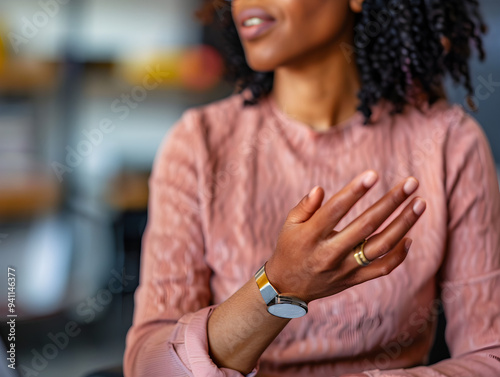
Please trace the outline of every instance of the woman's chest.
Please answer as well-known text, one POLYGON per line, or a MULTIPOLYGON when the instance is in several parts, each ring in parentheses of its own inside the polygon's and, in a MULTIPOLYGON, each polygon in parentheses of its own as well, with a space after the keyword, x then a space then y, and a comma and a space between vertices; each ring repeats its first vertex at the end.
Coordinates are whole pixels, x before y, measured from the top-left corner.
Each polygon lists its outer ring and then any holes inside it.
MULTIPOLYGON (((358 155, 343 155, 334 161, 316 164, 298 159, 293 155, 284 152, 273 159, 272 151, 262 151, 254 154, 236 155, 219 162, 212 175, 213 179, 210 185, 211 196, 208 209, 207 262, 213 270, 212 287, 216 302, 222 302, 243 285, 274 252, 279 233, 290 210, 316 185, 320 185, 325 191, 324 203, 364 170, 373 169, 379 173, 378 183, 354 205, 333 229, 340 231, 386 194, 396 184, 405 177, 412 175, 419 179, 421 185, 415 194, 427 200, 427 211, 408 234, 414 241, 405 265, 399 268, 405 271, 388 280, 391 284, 369 294, 373 297, 397 293, 397 289, 415 291, 437 271, 442 260, 446 236, 446 201, 441 191, 442 183, 438 172, 429 172, 429 165, 417 165, 398 159, 391 160, 387 151, 376 153, 372 150, 366 150, 358 155)), ((395 219, 409 201, 409 197, 374 233, 380 232, 395 219)))

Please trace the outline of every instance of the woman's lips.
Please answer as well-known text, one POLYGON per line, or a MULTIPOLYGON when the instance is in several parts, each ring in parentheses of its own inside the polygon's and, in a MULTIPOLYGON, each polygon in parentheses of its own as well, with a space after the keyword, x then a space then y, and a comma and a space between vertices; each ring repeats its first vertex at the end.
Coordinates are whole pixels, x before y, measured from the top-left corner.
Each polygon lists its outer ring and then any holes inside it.
POLYGON ((252 40, 262 35, 272 27, 276 24, 276 20, 264 10, 260 8, 250 8, 243 11, 237 16, 237 20, 240 37, 247 40, 252 40))

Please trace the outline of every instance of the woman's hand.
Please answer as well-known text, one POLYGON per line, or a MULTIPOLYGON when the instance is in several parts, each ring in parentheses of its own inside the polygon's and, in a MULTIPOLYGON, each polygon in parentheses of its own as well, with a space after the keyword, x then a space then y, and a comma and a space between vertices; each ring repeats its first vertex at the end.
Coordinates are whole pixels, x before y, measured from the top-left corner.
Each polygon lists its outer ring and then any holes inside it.
POLYGON ((321 187, 316 187, 290 211, 279 235, 275 252, 266 264, 266 273, 271 283, 281 293, 295 296, 307 302, 336 294, 350 287, 381 276, 387 275, 405 259, 411 240, 403 237, 416 222, 425 209, 426 203, 422 198, 414 198, 401 213, 382 231, 370 237, 364 246, 364 253, 371 262, 368 266, 360 266, 354 257, 355 248, 375 231, 418 187, 418 182, 414 177, 410 177, 399 183, 377 202, 339 232, 333 230, 339 222, 356 202, 375 184, 378 175, 373 171, 368 171, 357 177, 321 206, 325 194, 321 187))

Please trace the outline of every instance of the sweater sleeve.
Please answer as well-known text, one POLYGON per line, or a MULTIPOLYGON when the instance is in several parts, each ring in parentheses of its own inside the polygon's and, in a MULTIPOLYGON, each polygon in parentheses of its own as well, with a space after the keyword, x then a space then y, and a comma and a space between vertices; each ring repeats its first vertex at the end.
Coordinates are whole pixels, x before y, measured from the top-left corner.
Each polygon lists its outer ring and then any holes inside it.
POLYGON ((453 377, 461 376, 490 377, 500 376, 500 196, 496 169, 490 147, 484 132, 476 122, 465 114, 461 121, 450 127, 445 149, 445 159, 446 179, 445 186, 448 202, 448 233, 447 250, 440 275, 441 297, 447 321, 445 336, 452 357, 428 367, 418 367, 404 370, 378 371, 364 372, 371 377, 453 377))
MULTIPOLYGON (((202 377, 243 376, 238 371, 218 367, 211 360, 208 352, 207 321, 216 305, 210 305, 211 296, 210 283, 211 270, 205 261, 205 254, 202 214, 204 183, 201 178, 204 170, 203 161, 207 150, 200 124, 194 114, 195 110, 187 110, 167 135, 156 157, 149 183, 150 189, 147 226, 143 238, 141 262, 140 284, 136 291, 133 324, 128 333, 124 358, 124 373, 126 377, 166 377, 189 376, 202 377)), ((255 376, 257 368, 247 376, 255 376)))

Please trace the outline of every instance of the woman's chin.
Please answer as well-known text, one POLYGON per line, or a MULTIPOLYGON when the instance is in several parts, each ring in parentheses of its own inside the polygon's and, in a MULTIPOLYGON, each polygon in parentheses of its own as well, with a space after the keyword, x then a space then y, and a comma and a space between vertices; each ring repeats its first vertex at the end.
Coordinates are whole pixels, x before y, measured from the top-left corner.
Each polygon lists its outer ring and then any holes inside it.
POLYGON ((252 70, 259 72, 270 72, 275 70, 279 65, 279 64, 275 59, 267 57, 266 58, 262 57, 256 57, 251 55, 247 55, 246 59, 247 63, 252 70))

